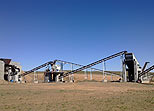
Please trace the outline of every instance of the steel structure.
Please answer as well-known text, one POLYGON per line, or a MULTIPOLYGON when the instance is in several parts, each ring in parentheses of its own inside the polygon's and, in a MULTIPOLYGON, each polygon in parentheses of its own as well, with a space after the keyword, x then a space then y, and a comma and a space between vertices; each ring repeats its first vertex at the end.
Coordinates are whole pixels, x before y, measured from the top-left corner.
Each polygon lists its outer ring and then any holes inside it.
MULTIPOLYGON (((83 70, 86 70, 85 73, 85 77, 87 76, 86 72, 88 68, 89 70, 90 68, 90 78, 92 81, 92 70, 98 71, 103 73, 103 79, 106 78, 106 75, 113 75, 120 76, 120 75, 107 71, 106 72, 106 67, 105 62, 112 59, 117 57, 119 56, 121 57, 122 65, 122 72, 121 77, 123 82, 127 82, 128 81, 132 82, 136 82, 142 79, 144 75, 148 73, 149 72, 154 69, 154 65, 149 68, 145 70, 145 68, 149 62, 146 62, 142 69, 139 63, 133 53, 127 53, 127 51, 122 51, 118 53, 117 53, 99 60, 91 63, 87 65, 82 65, 74 63, 61 60, 56 60, 47 62, 39 66, 34 68, 31 70, 27 71, 22 74, 20 74, 20 77, 24 76, 33 72, 34 72, 34 80, 36 80, 35 76, 37 77, 35 73, 35 71, 36 71, 46 66, 52 65, 51 66, 51 70, 48 71, 44 73, 47 81, 49 80, 54 82, 63 81, 63 78, 67 76, 72 75, 75 73, 79 72, 83 70), (70 64, 71 66, 71 71, 65 72, 63 72, 63 65, 66 64, 70 64), (98 69, 92 67, 94 66, 101 63, 103 63, 103 70, 98 69), (80 67, 76 69, 73 69, 73 65, 78 66, 80 67), (61 67, 57 65, 56 66, 56 62, 60 63, 61 65, 61 67), (128 77, 127 79, 126 71, 128 71, 128 77)), ((6 67, 8 63, 6 63, 10 61, 8 60, 2 60, 4 61, 6 65, 5 65, 6 67)), ((9 73, 15 75, 17 74, 15 73, 9 73)), ((1 62, 0 64, 2 64, 1 66, 3 66, 3 63, 1 62)), ((1 76, 3 74, 2 72, 1 76)), ((13 69, 13 66, 12 67, 13 69)))
POLYGON ((21 76, 24 76, 38 70, 48 65, 52 65, 51 66, 56 62, 54 61, 50 61, 48 62, 43 64, 39 66, 34 68, 31 70, 24 72, 26 73, 21 74, 21 76))
POLYGON ((149 68, 140 73, 139 73, 138 77, 139 75, 139 78, 144 75, 151 71, 152 70, 154 70, 154 65, 149 68))
MULTIPOLYGON (((75 65, 81 67, 85 66, 83 65, 71 62, 60 60, 55 60, 55 62, 63 63, 66 64, 70 64, 75 65)), ((104 71, 104 73, 107 73, 105 74, 109 75, 122 76, 117 74, 116 74, 109 71, 104 71)), ((90 73, 91 72, 93 71, 91 70, 100 71, 98 72, 103 72, 103 70, 95 68, 90 67, 89 69, 91 69, 90 73)), ((73 70, 72 69, 72 71, 73 71, 73 70)))
POLYGON ((144 67, 143 65, 142 72, 143 72, 147 66, 148 63, 151 63, 149 62, 145 62, 144 67))
POLYGON ((19 81, 19 76, 21 72, 21 67, 19 63, 15 62, 14 62, 10 59, 0 58, 0 79, 12 82, 19 82, 20 80, 19 81))
MULTIPOLYGON (((127 53, 127 51, 124 51, 117 53, 110 56, 97 61, 87 65, 83 66, 82 67, 72 71, 64 73, 63 76, 64 77, 68 76, 70 74, 79 72, 85 69, 87 69, 98 64, 103 63, 101 62, 106 61, 114 58, 125 54, 127 53)), ((61 76, 60 77, 61 79, 61 76)))
POLYGON ((128 53, 126 54, 125 55, 125 62, 124 60, 126 67, 127 65, 128 77, 128 81, 131 82, 136 82, 138 79, 138 75, 141 71, 142 73, 142 69, 139 63, 133 53, 128 53))

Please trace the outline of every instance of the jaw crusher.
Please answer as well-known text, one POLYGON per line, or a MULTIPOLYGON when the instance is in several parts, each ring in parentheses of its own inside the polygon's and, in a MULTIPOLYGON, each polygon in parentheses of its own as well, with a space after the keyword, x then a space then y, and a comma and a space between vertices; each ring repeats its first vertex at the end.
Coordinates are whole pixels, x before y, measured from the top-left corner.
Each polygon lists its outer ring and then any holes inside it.
POLYGON ((15 62, 12 62, 11 59, 8 59, 0 58, 0 79, 12 82, 16 82, 20 81, 19 74, 20 76, 21 70, 21 65, 20 67, 19 63, 15 62))

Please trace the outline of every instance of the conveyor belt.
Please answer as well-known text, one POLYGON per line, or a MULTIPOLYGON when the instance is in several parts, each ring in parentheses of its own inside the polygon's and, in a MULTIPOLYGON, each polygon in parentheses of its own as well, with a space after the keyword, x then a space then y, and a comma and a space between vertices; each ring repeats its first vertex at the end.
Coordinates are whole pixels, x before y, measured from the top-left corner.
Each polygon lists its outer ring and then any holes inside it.
MULTIPOLYGON (((85 66, 83 65, 82 65, 70 62, 61 60, 56 60, 54 61, 66 64, 71 64, 81 67, 85 66)), ((104 71, 104 73, 108 75, 110 75, 121 76, 121 75, 114 73, 113 73, 109 71, 104 71)), ((96 71, 103 72, 103 70, 102 70, 95 68, 89 68, 96 71)))
POLYGON ((45 63, 35 68, 33 68, 33 69, 26 72, 20 75, 23 76, 24 76, 31 73, 44 67, 50 64, 51 65, 53 65, 55 63, 52 61, 45 63))
POLYGON ((98 64, 104 62, 102 61, 106 61, 114 58, 122 55, 127 53, 127 51, 124 51, 117 53, 110 56, 97 61, 82 67, 77 69, 63 74, 63 77, 65 77, 69 75, 69 74, 76 73, 83 70, 91 67, 98 64))
POLYGON ((138 74, 139 76, 140 77, 146 74, 152 70, 154 69, 154 65, 144 71, 138 74))

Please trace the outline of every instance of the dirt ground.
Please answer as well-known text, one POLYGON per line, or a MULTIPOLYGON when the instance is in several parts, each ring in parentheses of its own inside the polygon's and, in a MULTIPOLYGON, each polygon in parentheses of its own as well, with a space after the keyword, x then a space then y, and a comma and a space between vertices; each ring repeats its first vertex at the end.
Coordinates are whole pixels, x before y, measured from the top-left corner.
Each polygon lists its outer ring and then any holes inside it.
POLYGON ((37 84, 33 83, 20 84, 16 83, 9 83, 1 81, 0 82, 0 111, 154 111, 154 85, 149 85, 133 83, 126 83, 110 82, 106 83, 100 82, 87 82, 65 83, 41 83, 37 84))
MULTIPOLYGON (((86 73, 88 74, 86 75, 83 73, 76 73, 78 74, 74 74, 74 78, 75 82, 77 82, 86 80, 90 80, 90 73, 86 73), (87 79, 84 78, 87 77, 87 79)), ((34 81, 34 73, 33 73, 26 75, 25 78, 24 78, 27 83, 33 83, 34 81)), ((99 82, 103 80, 103 76, 102 74, 97 74, 93 73, 92 78, 93 81, 98 81, 99 82)), ((115 81, 116 81, 120 79, 120 77, 118 76, 112 76, 111 78, 111 75, 107 75, 105 76, 104 77, 106 79, 108 80, 106 81, 112 81, 110 80, 115 81)), ((37 77, 39 82, 41 83, 44 82, 44 76, 43 72, 39 72, 38 76, 35 77, 37 77)), ((66 82, 68 82, 69 78, 68 76, 66 79, 65 77, 66 82)))

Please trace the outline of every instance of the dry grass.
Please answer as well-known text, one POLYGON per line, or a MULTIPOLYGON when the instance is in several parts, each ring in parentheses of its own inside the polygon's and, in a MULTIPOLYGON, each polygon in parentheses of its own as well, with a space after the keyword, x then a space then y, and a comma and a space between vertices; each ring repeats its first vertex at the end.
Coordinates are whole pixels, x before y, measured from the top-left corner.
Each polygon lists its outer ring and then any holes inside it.
POLYGON ((37 84, 31 83, 23 84, 7 83, 9 84, 4 83, 0 83, 0 111, 154 111, 153 106, 154 108, 154 86, 152 85, 148 85, 132 83, 114 83, 108 82, 110 83, 94 82, 78 82, 76 83, 43 83, 37 84))

